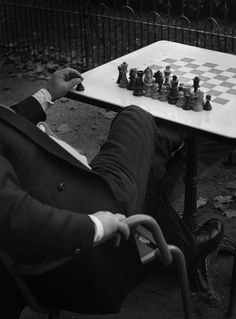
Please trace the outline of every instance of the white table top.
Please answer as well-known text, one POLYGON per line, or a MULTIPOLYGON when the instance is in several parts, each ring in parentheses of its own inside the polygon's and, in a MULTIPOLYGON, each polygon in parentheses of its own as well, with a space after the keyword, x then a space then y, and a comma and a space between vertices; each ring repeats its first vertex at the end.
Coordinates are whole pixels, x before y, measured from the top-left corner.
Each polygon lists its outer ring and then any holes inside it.
POLYGON ((138 106, 148 111, 155 116, 163 119, 203 131, 230 138, 236 138, 236 56, 228 54, 167 41, 159 41, 93 69, 87 72, 83 73, 85 90, 82 92, 72 91, 77 94, 100 101, 104 101, 113 105, 123 107, 133 104, 138 106), (163 70, 166 65, 170 65, 173 71, 172 75, 176 74, 180 80, 191 83, 194 76, 200 76, 200 89, 205 93, 211 90, 212 99, 211 103, 213 110, 197 112, 191 110, 186 111, 173 105, 146 97, 135 97, 130 90, 120 88, 117 83, 118 71, 117 67, 124 61, 128 63, 128 69, 135 68, 143 70, 148 66, 152 68, 154 72, 158 69, 163 70), (223 101, 224 104, 218 103, 223 101))

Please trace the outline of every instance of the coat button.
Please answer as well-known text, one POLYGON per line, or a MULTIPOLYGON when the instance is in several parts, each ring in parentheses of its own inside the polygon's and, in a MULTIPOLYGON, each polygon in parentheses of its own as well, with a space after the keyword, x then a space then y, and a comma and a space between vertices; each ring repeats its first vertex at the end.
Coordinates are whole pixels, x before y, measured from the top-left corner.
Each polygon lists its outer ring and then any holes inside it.
POLYGON ((78 247, 77 249, 75 249, 74 253, 76 254, 74 255, 79 255, 80 253, 80 249, 78 247))
POLYGON ((61 192, 65 189, 65 185, 62 181, 60 184, 59 183, 57 187, 59 192, 61 192))

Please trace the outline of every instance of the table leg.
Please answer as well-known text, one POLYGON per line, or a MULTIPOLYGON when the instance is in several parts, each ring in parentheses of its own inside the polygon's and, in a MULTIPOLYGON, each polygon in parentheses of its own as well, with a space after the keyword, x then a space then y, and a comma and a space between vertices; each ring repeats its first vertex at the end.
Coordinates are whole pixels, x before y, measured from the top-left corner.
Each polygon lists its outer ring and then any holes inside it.
MULTIPOLYGON (((199 226, 198 214, 197 209, 197 188, 199 180, 198 174, 196 137, 193 132, 189 132, 187 138, 187 159, 186 164, 185 187, 185 193, 184 210, 183 219, 187 226, 193 233, 198 230, 199 226)), ((195 288, 199 294, 210 306, 214 306, 218 305, 221 301, 221 299, 214 289, 212 283, 212 279, 210 275, 208 270, 209 266, 209 261, 206 257, 202 262, 198 269, 197 268, 192 278, 191 278, 194 283, 195 288)))
POLYGON ((197 169, 197 154, 196 139, 193 132, 189 132, 187 138, 187 159, 186 164, 185 187, 185 191, 184 212, 183 219, 184 221, 191 231, 196 231, 199 227, 198 223, 197 202, 197 186, 199 181, 197 169))

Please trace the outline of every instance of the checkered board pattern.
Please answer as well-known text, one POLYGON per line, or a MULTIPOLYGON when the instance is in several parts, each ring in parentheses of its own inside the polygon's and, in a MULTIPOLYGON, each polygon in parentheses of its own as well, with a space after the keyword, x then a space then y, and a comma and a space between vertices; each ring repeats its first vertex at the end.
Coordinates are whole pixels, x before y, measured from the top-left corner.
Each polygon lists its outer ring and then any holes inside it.
POLYGON ((157 62, 159 63, 157 64, 150 65, 150 68, 155 72, 158 70, 164 71, 164 68, 169 64, 172 70, 172 75, 177 75, 179 82, 187 83, 193 85, 193 78, 197 75, 200 79, 200 89, 206 94, 211 94, 212 98, 211 101, 215 104, 222 105, 226 105, 236 97, 236 68, 232 67, 223 69, 214 63, 208 62, 203 63, 193 58, 184 57, 179 59, 166 58, 157 62))

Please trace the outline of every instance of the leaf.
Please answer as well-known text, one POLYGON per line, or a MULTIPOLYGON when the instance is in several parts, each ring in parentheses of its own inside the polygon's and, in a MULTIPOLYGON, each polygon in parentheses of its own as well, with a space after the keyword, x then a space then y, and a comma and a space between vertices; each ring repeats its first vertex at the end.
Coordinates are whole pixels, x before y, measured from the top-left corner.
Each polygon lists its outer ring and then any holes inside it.
POLYGON ((224 211, 224 215, 228 218, 231 218, 236 217, 236 210, 232 209, 229 209, 224 211))
POLYGON ((214 200, 218 201, 222 203, 228 203, 233 201, 232 196, 233 195, 228 195, 224 196, 220 195, 215 197, 214 196, 214 200))
POLYGON ((214 207, 219 210, 223 212, 226 210, 226 205, 225 205, 220 202, 216 201, 214 204, 214 207))
POLYGON ((208 199, 200 197, 197 201, 197 208, 199 208, 206 205, 208 201, 208 199))

